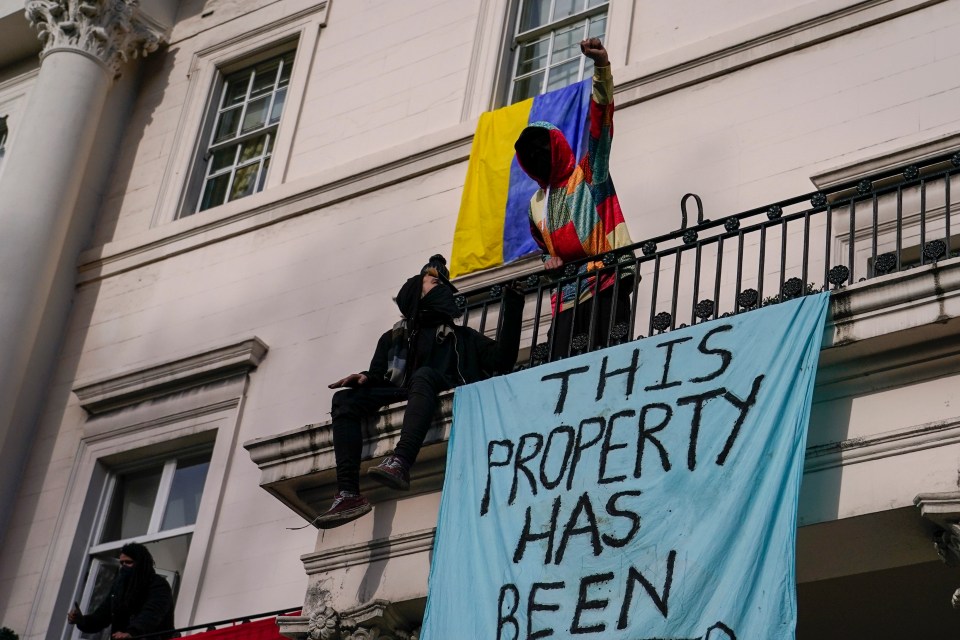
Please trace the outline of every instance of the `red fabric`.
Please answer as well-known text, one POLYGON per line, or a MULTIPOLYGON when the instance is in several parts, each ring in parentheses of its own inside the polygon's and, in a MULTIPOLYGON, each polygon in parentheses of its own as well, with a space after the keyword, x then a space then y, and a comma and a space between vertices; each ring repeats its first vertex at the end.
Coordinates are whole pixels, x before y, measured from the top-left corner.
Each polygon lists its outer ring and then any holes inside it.
POLYGON ((559 188, 564 186, 578 164, 570 146, 560 129, 537 126, 535 128, 546 129, 550 140, 550 149, 551 157, 549 182, 543 182, 532 174, 530 170, 524 164, 522 158, 523 154, 519 153, 515 156, 519 165, 529 177, 535 181, 541 189, 546 190, 548 186, 552 188, 559 188))
POLYGON ((605 200, 597 206, 598 215, 605 230, 614 230, 620 224, 624 222, 622 211, 619 202, 618 198, 612 197, 605 200))
POLYGON ((570 261, 585 257, 587 257, 576 229, 573 223, 569 222, 558 229, 551 234, 555 253, 555 255, 563 256, 564 261, 570 261))
POLYGON ((559 188, 565 186, 577 165, 576 159, 570 146, 563 134, 559 129, 550 129, 549 134, 551 142, 551 165, 550 188, 559 188))
MULTIPOLYGON (((184 637, 189 640, 288 640, 280 635, 275 616, 245 623, 239 623, 214 630, 195 633, 184 637)), ((287 615, 300 615, 295 612, 287 615)))

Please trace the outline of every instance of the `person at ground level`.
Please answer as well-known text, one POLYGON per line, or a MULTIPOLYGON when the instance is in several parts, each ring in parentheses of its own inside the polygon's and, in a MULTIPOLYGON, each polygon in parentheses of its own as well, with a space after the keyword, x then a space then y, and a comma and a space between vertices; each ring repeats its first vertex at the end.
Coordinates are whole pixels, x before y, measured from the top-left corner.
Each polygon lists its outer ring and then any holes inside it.
POLYGON ((171 588, 166 579, 156 573, 152 555, 144 545, 137 543, 128 543, 122 547, 119 556, 120 570, 110 589, 107 597, 93 612, 83 615, 77 606, 67 614, 68 624, 75 625, 82 633, 94 633, 110 627, 112 640, 126 640, 133 637, 153 634, 152 639, 165 640, 174 636, 173 597, 171 588))
POLYGON ((393 489, 408 490, 410 485, 410 468, 415 462, 438 405, 440 391, 511 371, 516 362, 519 349, 521 318, 524 300, 522 294, 511 288, 505 289, 500 334, 495 341, 468 327, 456 325, 454 321, 462 313, 455 301, 455 288, 449 281, 445 258, 435 254, 421 271, 403 284, 395 298, 403 319, 380 337, 368 371, 352 374, 328 386, 340 390, 333 396, 331 416, 337 471, 337 493, 329 510, 314 520, 315 525, 323 529, 337 527, 369 513, 373 507, 360 493, 360 465, 363 441, 361 419, 375 415, 381 406, 407 400, 399 440, 393 452, 367 472, 371 478, 393 489))
MULTIPOLYGON (((544 268, 548 270, 560 269, 565 263, 599 255, 632 244, 608 168, 613 130, 613 81, 607 52, 597 37, 580 42, 582 54, 594 61, 587 150, 577 162, 569 143, 557 127, 547 122, 534 122, 522 131, 515 144, 517 163, 541 187, 530 200, 529 214, 531 234, 544 254, 544 268)), ((634 267, 622 267, 615 297, 616 272, 611 268, 600 274, 598 291, 596 274, 566 283, 552 298, 554 316, 550 334, 552 342, 551 359, 567 355, 571 336, 588 333, 593 314, 593 297, 599 298, 591 347, 606 346, 612 315, 614 324, 629 322, 634 267)), ((587 274, 602 267, 602 261, 582 263, 577 273, 587 274)), ((631 255, 619 257, 629 261, 631 255)))

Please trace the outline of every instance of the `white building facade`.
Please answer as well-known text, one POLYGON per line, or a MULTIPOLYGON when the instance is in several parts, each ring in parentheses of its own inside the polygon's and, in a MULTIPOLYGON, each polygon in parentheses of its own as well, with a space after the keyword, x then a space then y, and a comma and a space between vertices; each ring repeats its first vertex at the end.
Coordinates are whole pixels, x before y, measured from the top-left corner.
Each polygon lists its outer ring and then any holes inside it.
MULTIPOLYGON (((810 427, 798 536, 799 637, 947 637, 960 622, 950 604, 960 571, 939 561, 933 539, 949 560, 957 556, 960 458, 960 271, 957 205, 960 183, 960 0, 641 2, 637 0, 285 0, 0 1, 0 386, 0 622, 26 639, 72 637, 64 618, 74 599, 89 607, 109 584, 118 547, 130 540, 146 542, 177 591, 177 627, 300 609, 278 621, 287 636, 320 640, 319 622, 333 615, 339 637, 415 638, 422 614, 449 427, 449 401, 418 462, 410 495, 371 489, 374 514, 334 531, 301 528, 327 507, 335 489, 327 383, 367 367, 377 337, 397 319, 394 292, 435 253, 449 255, 474 131, 481 112, 578 80, 589 73, 573 44, 588 34, 605 38, 616 84, 616 130, 611 167, 633 240, 658 241, 644 261, 633 337, 696 321, 692 303, 709 297, 720 311, 743 311, 781 294, 789 278, 834 290, 810 427), (701 242, 727 232, 726 245, 703 243, 703 256, 725 255, 724 267, 676 266, 682 240, 679 200, 692 191, 703 199, 701 242), (722 221, 739 213, 743 227, 769 221, 762 240, 722 221), (762 266, 730 275, 738 252, 762 266), (736 302, 746 288, 754 290, 755 302, 736 302)), ((493 284, 534 274, 538 260, 464 277, 459 287, 477 303, 493 284)), ((371 428, 364 456, 375 461, 396 443, 398 408, 391 408, 371 428)), ((532 310, 521 355, 533 359, 532 310)))

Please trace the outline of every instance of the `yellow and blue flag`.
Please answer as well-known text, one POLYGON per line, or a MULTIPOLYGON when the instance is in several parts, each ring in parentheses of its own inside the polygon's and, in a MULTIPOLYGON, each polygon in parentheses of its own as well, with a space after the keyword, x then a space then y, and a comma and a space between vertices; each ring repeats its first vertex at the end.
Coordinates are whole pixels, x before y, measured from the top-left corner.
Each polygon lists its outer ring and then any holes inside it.
POLYGON ((591 81, 587 79, 575 84, 483 114, 480 118, 474 138, 454 237, 450 270, 453 277, 504 264, 539 250, 529 231, 528 213, 529 201, 539 187, 518 165, 513 146, 523 129, 533 122, 544 121, 552 123, 564 134, 576 158, 581 157, 586 147, 591 81))

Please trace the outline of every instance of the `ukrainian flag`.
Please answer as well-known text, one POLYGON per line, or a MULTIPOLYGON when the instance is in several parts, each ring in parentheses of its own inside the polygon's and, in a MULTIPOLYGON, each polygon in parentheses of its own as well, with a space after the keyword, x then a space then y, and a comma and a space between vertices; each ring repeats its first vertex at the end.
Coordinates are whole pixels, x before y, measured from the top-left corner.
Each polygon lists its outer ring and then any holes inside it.
POLYGON ((528 213, 529 201, 539 187, 518 165, 513 146, 523 129, 532 122, 547 121, 558 127, 570 144, 576 158, 580 160, 586 148, 591 81, 587 80, 481 115, 474 137, 454 236, 450 270, 453 277, 504 264, 539 250, 529 231, 528 213))

